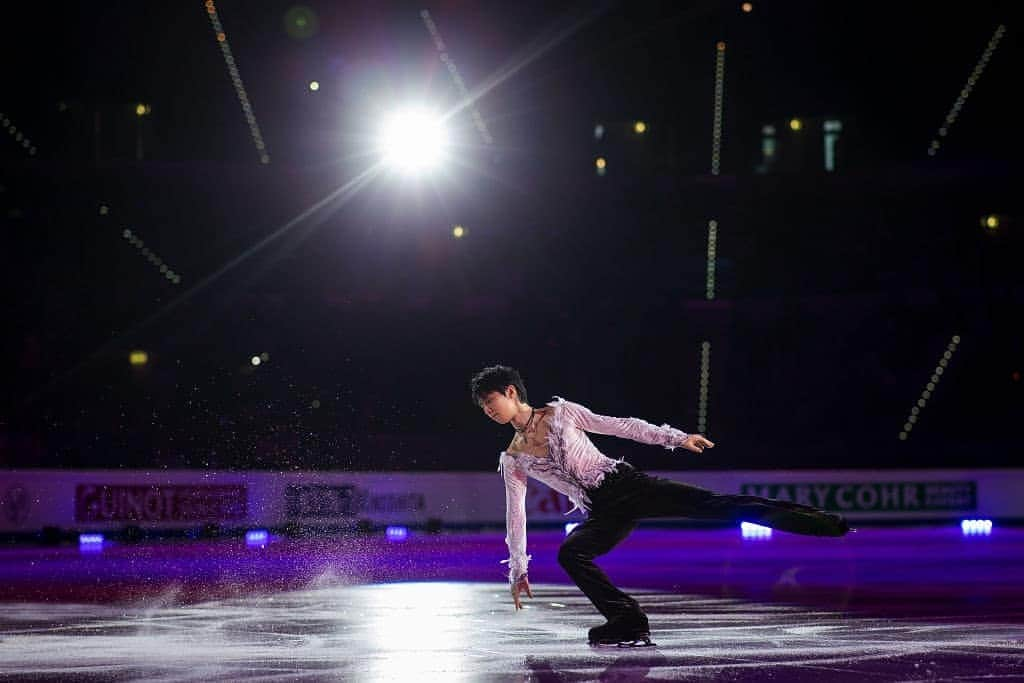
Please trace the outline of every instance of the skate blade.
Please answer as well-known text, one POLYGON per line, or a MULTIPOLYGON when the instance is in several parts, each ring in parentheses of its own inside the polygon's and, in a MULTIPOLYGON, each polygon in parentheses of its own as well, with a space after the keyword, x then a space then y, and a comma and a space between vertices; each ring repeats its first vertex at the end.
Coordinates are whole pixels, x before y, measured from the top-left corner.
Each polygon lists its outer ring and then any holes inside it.
POLYGON ((589 643, 591 647, 600 648, 632 648, 655 647, 658 645, 646 637, 619 641, 598 641, 589 643))

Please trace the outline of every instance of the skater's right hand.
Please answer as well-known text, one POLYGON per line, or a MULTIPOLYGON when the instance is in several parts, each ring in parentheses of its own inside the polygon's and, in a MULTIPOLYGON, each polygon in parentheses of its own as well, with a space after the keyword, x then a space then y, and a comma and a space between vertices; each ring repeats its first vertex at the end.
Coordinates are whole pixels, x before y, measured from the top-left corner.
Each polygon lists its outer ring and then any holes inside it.
POLYGON ((693 434, 688 436, 686 440, 680 445, 684 448, 694 452, 701 453, 707 448, 713 448, 715 444, 702 435, 700 434, 693 434))
POLYGON ((524 575, 511 585, 511 592, 514 600, 515 610, 523 609, 520 600, 520 594, 523 590, 532 599, 533 597, 527 575, 524 575))

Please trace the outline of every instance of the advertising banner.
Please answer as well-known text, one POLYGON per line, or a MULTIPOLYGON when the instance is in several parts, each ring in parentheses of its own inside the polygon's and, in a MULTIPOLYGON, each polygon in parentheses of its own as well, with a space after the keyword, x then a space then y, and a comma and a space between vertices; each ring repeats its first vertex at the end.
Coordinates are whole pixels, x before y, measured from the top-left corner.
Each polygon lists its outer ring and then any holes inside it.
MULTIPOLYGON (((505 495, 502 477, 494 472, 393 472, 135 471, 0 470, 0 532, 35 532, 46 526, 100 531, 135 526, 156 529, 192 528, 211 523, 225 527, 302 525, 349 526, 361 523, 422 525, 427 524, 504 526, 505 495)), ((648 473, 722 492, 782 499, 843 513, 852 520, 931 520, 969 517, 1024 519, 1024 469, 991 470, 910 470, 888 471, 845 470, 797 471, 652 471, 648 473)), ((531 479, 527 489, 527 515, 530 523, 556 523, 583 519, 579 511, 566 515, 573 505, 562 495, 531 479)))

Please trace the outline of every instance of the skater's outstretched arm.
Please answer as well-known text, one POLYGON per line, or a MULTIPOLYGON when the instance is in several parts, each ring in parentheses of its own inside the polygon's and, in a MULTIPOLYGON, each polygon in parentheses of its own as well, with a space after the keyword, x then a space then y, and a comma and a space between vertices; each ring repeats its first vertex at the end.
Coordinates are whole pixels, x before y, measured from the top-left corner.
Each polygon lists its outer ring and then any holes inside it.
MULTIPOLYGON (((506 491, 506 543, 509 549, 510 557, 506 561, 509 565, 509 572, 508 576, 517 608, 520 606, 516 589, 520 578, 526 575, 530 556, 526 554, 526 517, 525 506, 527 475, 516 466, 515 458, 507 454, 503 454, 500 459, 500 469, 504 479, 506 491)), ((532 597, 527 583, 525 590, 532 597)))
POLYGON ((589 432, 616 436, 651 445, 660 445, 670 450, 680 447, 696 452, 702 452, 706 448, 711 448, 715 444, 699 434, 689 434, 665 424, 659 427, 638 418, 631 417, 625 418, 600 415, 577 403, 565 401, 563 405, 567 415, 579 428, 589 432))

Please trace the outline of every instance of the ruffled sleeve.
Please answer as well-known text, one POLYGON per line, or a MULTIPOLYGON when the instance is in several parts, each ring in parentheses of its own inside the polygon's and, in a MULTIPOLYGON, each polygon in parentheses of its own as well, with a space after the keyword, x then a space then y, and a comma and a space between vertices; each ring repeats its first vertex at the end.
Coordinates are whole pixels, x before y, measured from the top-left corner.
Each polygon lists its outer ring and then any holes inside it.
POLYGON ((689 434, 665 424, 659 427, 638 418, 632 417, 625 418, 600 415, 579 404, 563 400, 563 407, 568 418, 579 428, 589 432, 627 438, 644 444, 659 445, 671 450, 681 446, 689 434))
POLYGON ((527 572, 530 556, 526 554, 526 516, 525 505, 527 482, 527 475, 518 467, 514 458, 505 452, 500 457, 498 471, 502 473, 505 482, 506 500, 506 542, 510 555, 509 559, 501 562, 509 565, 509 578, 510 584, 527 572))

